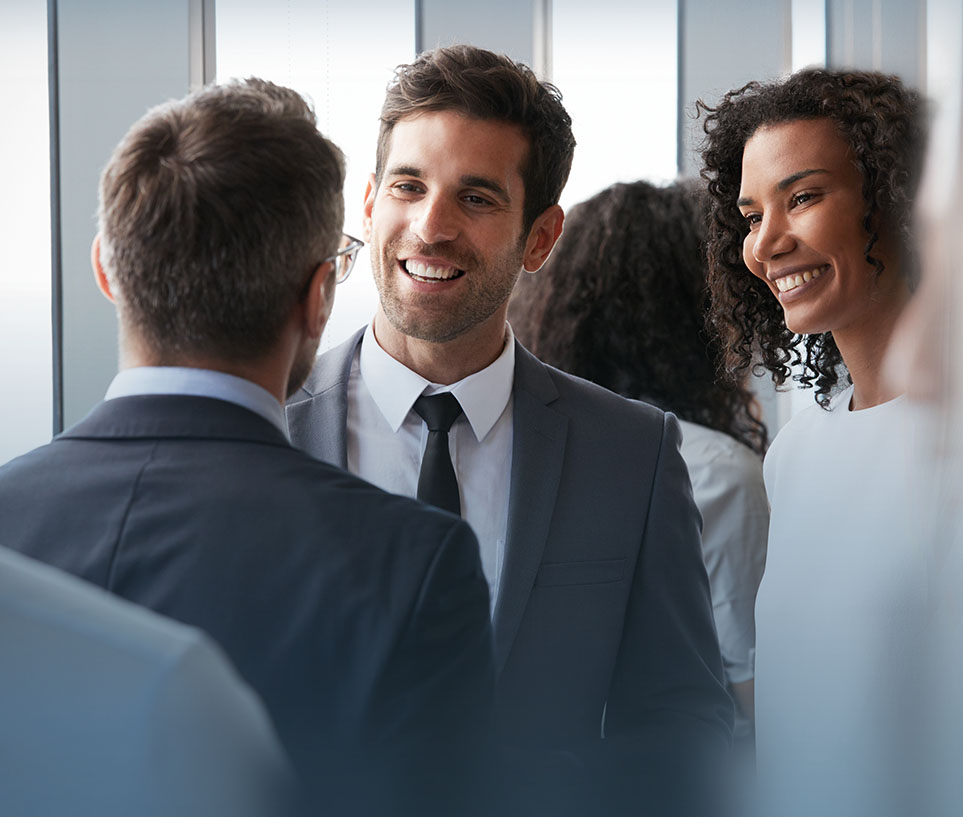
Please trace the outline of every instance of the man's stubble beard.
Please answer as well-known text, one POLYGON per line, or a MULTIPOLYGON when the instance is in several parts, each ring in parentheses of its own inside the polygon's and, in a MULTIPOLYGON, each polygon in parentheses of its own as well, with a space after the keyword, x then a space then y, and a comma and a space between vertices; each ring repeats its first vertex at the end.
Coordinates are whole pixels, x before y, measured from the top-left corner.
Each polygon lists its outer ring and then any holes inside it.
POLYGON ((293 362, 288 379, 285 397, 290 398, 299 390, 312 370, 317 354, 320 338, 316 342, 307 345, 301 349, 293 362))
POLYGON ((380 253, 371 253, 372 271, 378 291, 382 310, 394 329, 405 336, 433 343, 444 343, 454 340, 491 317, 509 298, 522 268, 525 241, 523 237, 508 255, 496 259, 488 265, 483 265, 476 253, 456 254, 443 251, 433 251, 430 245, 424 245, 415 252, 405 252, 406 255, 440 255, 457 261, 458 269, 467 269, 466 289, 452 309, 441 311, 435 308, 432 293, 409 293, 406 302, 400 299, 394 277, 398 253, 395 242, 389 242, 380 253), (415 309, 420 303, 424 309, 415 309))

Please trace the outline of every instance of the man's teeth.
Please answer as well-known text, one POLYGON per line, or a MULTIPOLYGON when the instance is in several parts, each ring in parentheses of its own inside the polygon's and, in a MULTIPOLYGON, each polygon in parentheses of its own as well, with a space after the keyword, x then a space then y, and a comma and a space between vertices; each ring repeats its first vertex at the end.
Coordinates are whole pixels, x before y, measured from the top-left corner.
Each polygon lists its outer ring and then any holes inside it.
POLYGON ((794 289, 811 280, 819 277, 822 273, 822 268, 815 268, 811 270, 807 270, 800 274, 789 275, 776 279, 775 283, 780 292, 787 292, 794 289))
POLYGON ((404 265, 407 272, 412 275, 421 278, 439 280, 446 280, 455 276, 458 272, 457 268, 449 267, 427 265, 417 261, 411 260, 407 260, 404 265))

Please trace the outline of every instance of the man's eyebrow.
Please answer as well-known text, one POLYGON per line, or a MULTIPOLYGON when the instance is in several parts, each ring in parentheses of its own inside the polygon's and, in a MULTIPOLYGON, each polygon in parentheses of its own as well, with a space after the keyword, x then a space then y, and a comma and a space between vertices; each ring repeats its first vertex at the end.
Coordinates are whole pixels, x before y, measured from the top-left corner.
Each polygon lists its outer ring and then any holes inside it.
POLYGON ((478 187, 489 191, 506 201, 510 201, 510 197, 508 191, 500 184, 494 180, 487 177, 472 175, 465 175, 460 178, 463 185, 469 187, 478 187))
MULTIPOLYGON (((777 190, 782 191, 798 181, 815 174, 829 173, 829 170, 816 168, 803 170, 793 174, 783 179, 777 183, 777 190)), ((737 201, 737 207, 749 206, 754 203, 753 199, 749 197, 740 197, 737 201)))
POLYGON ((416 167, 408 165, 400 165, 389 169, 386 171, 386 175, 393 176, 411 176, 417 178, 422 178, 422 171, 416 167))

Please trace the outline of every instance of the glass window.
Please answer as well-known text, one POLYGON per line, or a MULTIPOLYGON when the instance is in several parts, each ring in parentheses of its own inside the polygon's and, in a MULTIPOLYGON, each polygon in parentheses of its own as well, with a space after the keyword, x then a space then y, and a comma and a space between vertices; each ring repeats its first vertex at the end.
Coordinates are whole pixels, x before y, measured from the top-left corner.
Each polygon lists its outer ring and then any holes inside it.
POLYGON ((552 8, 552 80, 562 92, 564 104, 572 117, 577 144, 571 176, 560 203, 567 208, 618 181, 630 181, 643 178, 660 183, 675 178, 677 171, 677 126, 678 22, 677 3, 660 0, 642 0, 629 4, 619 0, 600 0, 587 4, 580 0, 554 0, 552 8))
POLYGON ((0 28, 0 69, 7 80, 0 95, 7 120, 0 130, 0 244, 5 249, 0 281, 0 347, 3 351, 2 379, 4 399, 0 403, 0 464, 50 439, 53 425, 52 402, 51 272, 47 42, 46 3, 35 0, 5 0, 0 28))
MULTIPOLYGON (((345 232, 360 236, 363 198, 368 174, 374 170, 378 120, 386 86, 393 75, 393 66, 411 61, 415 53, 415 0, 373 0, 351 4, 302 0, 290 0, 282 5, 271 5, 255 0, 218 0, 216 7, 216 72, 218 81, 233 77, 258 76, 295 89, 314 103, 320 130, 344 151, 347 162, 345 232)), ((320 346, 322 351, 339 342, 372 318, 378 300, 365 247, 350 278, 338 287, 334 309, 320 346)))

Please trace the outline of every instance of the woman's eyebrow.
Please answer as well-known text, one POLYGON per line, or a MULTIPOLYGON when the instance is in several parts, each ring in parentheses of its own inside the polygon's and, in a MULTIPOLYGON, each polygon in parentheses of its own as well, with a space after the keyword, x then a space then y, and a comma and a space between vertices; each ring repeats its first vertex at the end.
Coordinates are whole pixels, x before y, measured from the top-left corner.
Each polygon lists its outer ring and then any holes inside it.
MULTIPOLYGON (((816 168, 803 170, 793 174, 781 180, 776 186, 777 190, 782 191, 798 181, 814 174, 829 173, 829 170, 816 168)), ((752 197, 740 197, 737 201, 737 206, 741 207, 750 205, 754 203, 752 197)))
POLYGON ((785 189, 796 182, 813 174, 826 173, 830 171, 823 169, 809 169, 800 171, 789 176, 780 181, 777 185, 777 189, 781 191, 785 189))

